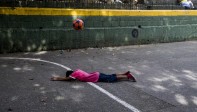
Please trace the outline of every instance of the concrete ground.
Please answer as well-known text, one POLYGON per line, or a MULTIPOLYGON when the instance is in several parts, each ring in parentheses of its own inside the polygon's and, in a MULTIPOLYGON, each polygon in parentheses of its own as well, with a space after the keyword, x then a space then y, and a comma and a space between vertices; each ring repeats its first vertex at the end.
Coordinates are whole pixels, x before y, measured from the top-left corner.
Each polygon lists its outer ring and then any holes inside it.
POLYGON ((83 49, 68 51, 47 51, 27 53, 0 54, 0 112, 5 112, 9 111, 18 112, 133 112, 197 112, 197 41, 189 41, 185 42, 172 43, 119 47, 111 47, 99 49, 83 49), (130 70, 136 78, 138 82, 122 81, 115 83, 90 83, 75 81, 77 82, 59 82, 49 81, 50 77, 57 75, 64 76, 66 71, 70 69, 76 69, 79 68, 89 72, 98 71, 110 74, 112 73, 123 72, 130 70))

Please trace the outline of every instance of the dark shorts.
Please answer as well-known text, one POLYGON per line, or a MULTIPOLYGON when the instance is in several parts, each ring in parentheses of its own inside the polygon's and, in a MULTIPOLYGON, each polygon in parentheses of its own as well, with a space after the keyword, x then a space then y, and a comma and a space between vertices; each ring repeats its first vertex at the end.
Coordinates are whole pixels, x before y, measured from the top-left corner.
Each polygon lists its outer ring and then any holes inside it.
POLYGON ((116 74, 107 75, 103 73, 100 73, 98 82, 116 82, 117 80, 116 74))

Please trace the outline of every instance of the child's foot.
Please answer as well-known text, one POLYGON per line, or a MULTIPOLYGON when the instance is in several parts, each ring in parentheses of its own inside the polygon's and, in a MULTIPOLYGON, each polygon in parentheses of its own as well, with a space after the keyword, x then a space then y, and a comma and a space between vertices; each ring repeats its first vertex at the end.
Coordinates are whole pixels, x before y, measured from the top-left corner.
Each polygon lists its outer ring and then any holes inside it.
POLYGON ((126 75, 130 73, 130 71, 127 71, 127 72, 123 74, 126 75))
POLYGON ((128 79, 133 80, 131 81, 136 82, 136 80, 130 72, 126 74, 128 79))

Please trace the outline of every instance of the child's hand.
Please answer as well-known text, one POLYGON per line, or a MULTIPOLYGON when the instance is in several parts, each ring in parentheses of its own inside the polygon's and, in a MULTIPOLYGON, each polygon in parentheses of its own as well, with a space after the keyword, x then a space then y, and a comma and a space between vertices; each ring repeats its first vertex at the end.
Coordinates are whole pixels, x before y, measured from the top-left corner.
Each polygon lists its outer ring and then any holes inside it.
POLYGON ((53 77, 49 80, 54 81, 58 80, 57 79, 57 77, 53 77))

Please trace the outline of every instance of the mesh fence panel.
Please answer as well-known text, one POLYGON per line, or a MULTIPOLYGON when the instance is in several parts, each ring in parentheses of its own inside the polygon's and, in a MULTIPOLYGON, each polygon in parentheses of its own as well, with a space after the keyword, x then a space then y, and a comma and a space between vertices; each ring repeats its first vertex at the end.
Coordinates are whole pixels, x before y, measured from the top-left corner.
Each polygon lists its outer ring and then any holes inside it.
MULTIPOLYGON (((120 9, 141 10, 145 10, 150 9, 148 10, 155 9, 159 10, 166 9, 171 9, 169 10, 178 9, 183 9, 177 2, 177 0, 0 0, 0 7, 38 7, 43 8, 41 7, 60 8, 66 8, 85 9, 120 9)), ((196 3, 197 2, 193 1, 195 6, 196 3)))

